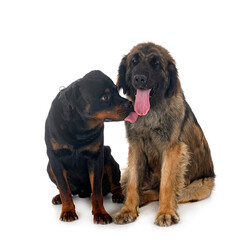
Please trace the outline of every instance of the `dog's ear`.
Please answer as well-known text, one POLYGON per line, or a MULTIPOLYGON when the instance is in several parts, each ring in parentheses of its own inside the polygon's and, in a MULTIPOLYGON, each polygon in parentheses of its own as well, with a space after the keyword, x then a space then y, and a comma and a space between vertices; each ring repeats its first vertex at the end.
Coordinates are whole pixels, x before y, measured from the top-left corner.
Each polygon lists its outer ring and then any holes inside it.
POLYGON ((70 120, 71 112, 73 108, 73 103, 71 97, 72 97, 71 95, 71 91, 67 88, 62 90, 61 90, 59 94, 59 97, 58 98, 61 104, 64 118, 66 119, 64 120, 70 120))
POLYGON ((62 108, 64 117, 66 120, 70 120, 73 110, 75 110, 77 106, 77 102, 80 96, 78 85, 77 87, 76 84, 73 84, 66 88, 61 90, 58 98, 62 105, 62 108))
POLYGON ((178 72, 176 67, 174 63, 170 62, 169 61, 167 68, 167 70, 169 74, 169 85, 166 91, 166 95, 165 93, 166 98, 170 98, 171 97, 176 93, 178 84, 178 72))
POLYGON ((126 78, 127 64, 127 56, 124 56, 119 66, 117 82, 116 85, 117 85, 119 90, 122 88, 123 88, 123 93, 126 94, 129 88, 126 82, 126 78))

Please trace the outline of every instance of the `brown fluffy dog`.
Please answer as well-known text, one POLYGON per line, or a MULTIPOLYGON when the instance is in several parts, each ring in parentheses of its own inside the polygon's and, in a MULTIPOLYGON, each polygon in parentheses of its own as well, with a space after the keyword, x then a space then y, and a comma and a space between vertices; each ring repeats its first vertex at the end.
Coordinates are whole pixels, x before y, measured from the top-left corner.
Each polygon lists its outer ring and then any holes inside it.
POLYGON ((159 209, 154 223, 160 226, 168 226, 179 221, 179 217, 177 213, 177 204, 201 200, 206 198, 210 195, 214 185, 214 180, 215 176, 209 146, 201 128, 198 123, 190 107, 186 101, 182 90, 174 60, 166 49, 152 43, 143 43, 134 47, 122 60, 119 68, 119 72, 117 84, 134 104, 135 113, 125 120, 131 121, 126 123, 127 136, 129 143, 128 168, 122 177, 122 185, 126 198, 123 208, 115 215, 114 220, 116 223, 121 224, 134 221, 138 215, 138 207, 152 201, 159 200, 159 209))

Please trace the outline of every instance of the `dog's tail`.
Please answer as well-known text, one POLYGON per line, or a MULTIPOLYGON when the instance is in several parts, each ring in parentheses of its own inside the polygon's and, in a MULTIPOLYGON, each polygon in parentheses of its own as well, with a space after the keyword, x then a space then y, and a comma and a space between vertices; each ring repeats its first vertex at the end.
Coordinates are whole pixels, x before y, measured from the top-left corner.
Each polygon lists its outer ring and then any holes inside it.
POLYGON ((209 197, 211 193, 214 186, 214 177, 206 177, 208 178, 204 178, 193 181, 193 182, 182 189, 179 196, 178 201, 179 203, 183 203, 199 201, 209 197))

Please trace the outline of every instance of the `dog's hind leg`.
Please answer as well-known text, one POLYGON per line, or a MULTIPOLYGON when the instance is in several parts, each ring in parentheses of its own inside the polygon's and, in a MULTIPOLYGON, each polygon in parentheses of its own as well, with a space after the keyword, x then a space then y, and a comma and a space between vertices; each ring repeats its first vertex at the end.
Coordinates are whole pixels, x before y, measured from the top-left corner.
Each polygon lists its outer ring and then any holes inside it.
POLYGON ((198 201, 202 200, 210 196, 212 190, 214 186, 214 178, 212 177, 207 177, 209 178, 204 178, 197 180, 194 181, 190 184, 182 189, 179 196, 178 201, 180 203, 184 203, 198 201))
POLYGON ((103 191, 103 195, 107 194, 109 192, 113 193, 112 194, 112 198, 113 202, 118 203, 122 203, 124 200, 124 196, 122 193, 122 191, 120 183, 120 175, 121 175, 118 163, 116 162, 111 154, 111 150, 109 146, 104 146, 104 174, 102 187, 103 191))
MULTIPOLYGON (((49 176, 52 182, 54 182, 56 185, 56 180, 50 165, 48 162, 47 171, 49 176)), ((60 199, 60 194, 59 194, 55 196, 54 196, 52 200, 52 204, 57 205, 62 204, 61 197, 60 199)))
POLYGON ((60 199, 60 194, 59 194, 55 196, 54 196, 52 200, 52 202, 54 205, 58 205, 62 204, 61 197, 60 199))
POLYGON ((140 196, 140 198, 139 207, 143 206, 149 203, 149 202, 158 201, 159 199, 159 192, 158 190, 154 190, 153 189, 149 190, 141 191, 140 196))

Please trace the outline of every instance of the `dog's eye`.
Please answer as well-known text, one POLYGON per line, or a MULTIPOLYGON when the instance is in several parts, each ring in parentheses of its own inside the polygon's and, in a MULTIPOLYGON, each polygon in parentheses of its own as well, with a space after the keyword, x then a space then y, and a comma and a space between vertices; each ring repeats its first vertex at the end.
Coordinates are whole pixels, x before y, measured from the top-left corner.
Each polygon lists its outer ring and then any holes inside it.
POLYGON ((132 64, 134 64, 134 65, 138 63, 136 62, 138 62, 136 58, 133 58, 132 60, 132 64))
POLYGON ((138 63, 138 57, 136 56, 134 56, 131 61, 132 64, 135 65, 138 63))
POLYGON ((110 95, 108 94, 106 94, 102 96, 101 99, 102 101, 107 102, 110 100, 110 95))
POLYGON ((151 61, 151 63, 152 67, 156 68, 157 67, 160 65, 160 62, 158 58, 153 58, 151 61))
POLYGON ((155 60, 157 61, 154 61, 154 65, 156 66, 159 65, 159 60, 155 60))

